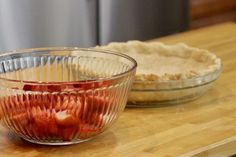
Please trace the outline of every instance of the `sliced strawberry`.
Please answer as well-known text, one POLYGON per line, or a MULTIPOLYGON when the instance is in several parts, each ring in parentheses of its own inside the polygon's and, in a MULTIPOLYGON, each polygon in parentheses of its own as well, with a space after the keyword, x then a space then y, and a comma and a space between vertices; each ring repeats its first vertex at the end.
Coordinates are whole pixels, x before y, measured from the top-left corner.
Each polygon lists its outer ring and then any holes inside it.
POLYGON ((35 117, 35 126, 37 129, 38 134, 41 136, 47 137, 51 135, 55 135, 57 132, 57 126, 55 122, 56 121, 52 121, 54 120, 48 117, 45 117, 41 116, 39 117, 35 117))
POLYGON ((61 139, 65 141, 72 140, 77 133, 78 131, 78 127, 76 126, 70 126, 72 127, 68 127, 60 128, 60 129, 58 134, 61 139))
POLYGON ((46 92, 61 92, 62 90, 62 89, 61 85, 52 85, 54 84, 50 85, 46 84, 39 85, 25 84, 23 88, 23 90, 27 91, 31 91, 46 92))
POLYGON ((73 87, 69 86, 68 87, 73 89, 77 91, 80 90, 84 90, 95 89, 104 87, 108 87, 112 85, 112 81, 108 80, 109 81, 102 81, 98 82, 92 81, 81 81, 77 83, 73 84, 73 87))
POLYGON ((33 120, 32 122, 35 128, 36 129, 34 129, 38 136, 41 137, 55 136, 57 134, 58 128, 55 118, 53 112, 52 114, 49 110, 43 109, 38 108, 40 107, 32 107, 31 112, 33 120))
POLYGON ((67 140, 71 140, 78 131, 77 131, 79 127, 79 119, 75 117, 71 114, 67 113, 67 111, 60 111, 56 113, 55 116, 56 121, 59 128, 58 132, 58 136, 64 140, 67 141, 67 140))
POLYGON ((82 101, 79 94, 62 94, 64 95, 57 96, 54 101, 55 103, 54 107, 56 112, 67 110, 69 114, 70 113, 72 113, 69 111, 74 110, 80 110, 82 103, 82 101))
POLYGON ((27 126, 29 122, 29 118, 27 117, 27 113, 20 112, 18 113, 14 113, 10 118, 14 123, 21 126, 22 127, 23 127, 27 126))
POLYGON ((41 116, 37 116, 36 118, 35 116, 35 120, 34 123, 37 130, 38 136, 42 137, 42 136, 46 137, 48 136, 47 129, 49 125, 49 119, 46 117, 41 116))
POLYGON ((63 127, 74 126, 79 125, 79 119, 75 117, 71 114, 68 114, 67 111, 60 111, 56 113, 55 116, 56 121, 59 126, 65 126, 63 127))
POLYGON ((36 117, 38 115, 37 110, 37 109, 34 105, 31 109, 31 113, 32 117, 36 117))
POLYGON ((92 82, 94 81, 81 81, 73 84, 70 83, 57 85, 53 84, 43 84, 39 85, 27 84, 24 85, 23 90, 27 91, 31 91, 48 92, 54 92, 71 91, 76 91, 83 90, 94 89, 98 88, 107 87, 113 84, 112 83, 111 81, 110 81, 92 82))
POLYGON ((105 123, 103 119, 103 115, 97 112, 94 112, 91 117, 90 123, 95 125, 98 126, 103 125, 105 123))
POLYGON ((87 96, 87 102, 89 106, 93 105, 93 111, 97 112, 104 113, 107 111, 109 103, 109 101, 107 97, 98 96, 94 96, 91 95, 87 96))

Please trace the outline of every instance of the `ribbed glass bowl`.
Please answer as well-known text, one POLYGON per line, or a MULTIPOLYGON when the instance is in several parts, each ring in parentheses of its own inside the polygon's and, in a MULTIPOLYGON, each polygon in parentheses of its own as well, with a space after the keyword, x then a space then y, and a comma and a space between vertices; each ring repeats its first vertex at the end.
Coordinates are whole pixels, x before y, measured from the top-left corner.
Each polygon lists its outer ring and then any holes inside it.
POLYGON ((125 55, 108 52, 89 49, 69 48, 41 48, 39 49, 28 49, 11 52, 0 55, 0 117, 2 124, 21 137, 26 140, 34 143, 52 145, 62 145, 78 143, 88 140, 104 131, 107 128, 117 119, 125 107, 137 64, 133 59, 125 55))

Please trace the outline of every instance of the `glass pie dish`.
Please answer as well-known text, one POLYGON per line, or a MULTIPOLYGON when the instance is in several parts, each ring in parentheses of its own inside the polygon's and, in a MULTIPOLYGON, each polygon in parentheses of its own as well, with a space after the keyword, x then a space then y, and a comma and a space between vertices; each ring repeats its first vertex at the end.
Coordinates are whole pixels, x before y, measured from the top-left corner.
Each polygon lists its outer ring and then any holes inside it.
POLYGON ((212 84, 220 75, 222 67, 221 59, 217 57, 214 53, 209 52, 208 50, 191 47, 183 43, 179 43, 172 45, 168 45, 158 42, 153 42, 130 41, 126 42, 116 42, 103 46, 97 47, 95 48, 115 51, 118 53, 124 53, 136 59, 138 66, 137 71, 130 95, 129 95, 127 107, 149 107, 166 104, 173 104, 185 102, 195 99, 202 95, 210 88, 212 84))
POLYGON ((219 76, 221 72, 222 68, 220 68, 206 75, 193 78, 184 80, 172 80, 160 82, 146 81, 134 81, 133 86, 130 93, 127 106, 130 107, 154 107, 159 105, 174 104, 182 103, 197 99, 199 97, 206 93, 217 79, 219 76))
POLYGON ((119 116, 125 107, 129 91, 130 91, 137 64, 131 57, 125 55, 112 53, 112 52, 87 49, 71 48, 40 48, 38 49, 29 49, 16 51, 0 55, 0 119, 4 126, 26 140, 34 143, 50 145, 64 145, 78 143, 88 140, 98 135, 108 128, 119 116))

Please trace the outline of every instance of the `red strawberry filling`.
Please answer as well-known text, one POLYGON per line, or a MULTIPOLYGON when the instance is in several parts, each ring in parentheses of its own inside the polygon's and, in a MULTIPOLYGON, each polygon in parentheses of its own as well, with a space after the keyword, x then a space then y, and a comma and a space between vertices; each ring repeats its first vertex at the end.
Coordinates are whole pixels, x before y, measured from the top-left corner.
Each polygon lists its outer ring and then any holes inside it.
POLYGON ((14 96, 5 97, 0 100, 1 101, 0 116, 3 115, 3 111, 10 111, 10 114, 1 118, 9 118, 12 123, 11 125, 18 125, 14 128, 21 128, 19 129, 14 129, 22 134, 30 136, 35 136, 41 139, 59 139, 67 141, 72 140, 77 138, 84 139, 93 135, 97 134, 102 131, 102 129, 105 124, 104 116, 105 118, 106 116, 109 105, 114 105, 114 98, 109 98, 109 93, 105 92, 97 93, 92 92, 84 94, 76 93, 71 94, 63 93, 50 93, 52 91, 57 91, 61 92, 70 89, 75 88, 77 89, 73 91, 84 89, 83 90, 91 88, 106 87, 112 83, 106 82, 103 83, 90 84, 89 83, 87 87, 86 84, 63 87, 62 88, 51 86, 38 86, 28 85, 24 86, 24 90, 31 91, 46 91, 50 92, 46 94, 29 94, 14 96), (4 101, 6 103, 1 103, 4 101))

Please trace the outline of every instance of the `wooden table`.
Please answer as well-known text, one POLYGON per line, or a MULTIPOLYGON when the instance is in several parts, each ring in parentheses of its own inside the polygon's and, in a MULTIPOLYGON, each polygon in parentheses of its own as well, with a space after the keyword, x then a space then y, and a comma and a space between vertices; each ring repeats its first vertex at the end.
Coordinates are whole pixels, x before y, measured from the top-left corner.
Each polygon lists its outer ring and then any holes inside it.
POLYGON ((117 157, 162 156, 226 156, 236 153, 236 23, 227 23, 219 25, 179 34, 155 40, 171 44, 178 42, 184 42, 192 46, 208 49, 222 58, 224 65, 224 70, 222 75, 215 83, 213 87, 210 91, 200 98, 198 100, 183 104, 153 108, 145 108, 126 109, 116 123, 108 130, 93 140, 76 145, 55 147, 51 146, 41 146, 28 143, 11 134, 5 129, 0 126, 0 157, 71 157, 80 156, 87 157, 106 156, 117 157))

